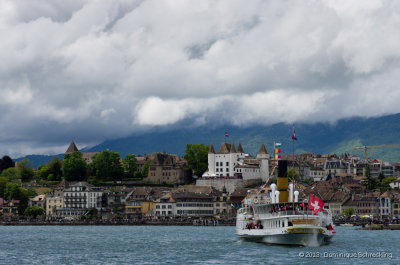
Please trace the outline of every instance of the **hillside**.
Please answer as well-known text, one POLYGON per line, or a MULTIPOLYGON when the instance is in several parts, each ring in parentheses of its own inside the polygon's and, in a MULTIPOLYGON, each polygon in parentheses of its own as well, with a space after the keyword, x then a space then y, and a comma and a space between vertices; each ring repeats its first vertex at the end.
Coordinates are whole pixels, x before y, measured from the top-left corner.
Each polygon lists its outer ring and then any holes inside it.
MULTIPOLYGON (((281 142, 283 154, 292 153, 292 144, 291 140, 292 126, 287 124, 280 123, 268 126, 238 127, 231 126, 201 127, 164 131, 156 129, 150 132, 139 134, 134 134, 128 137, 106 141, 87 150, 91 151, 112 150, 119 152, 123 158, 128 153, 141 154, 149 154, 153 152, 164 152, 183 155, 187 143, 201 143, 208 144, 213 143, 216 150, 224 139, 224 132, 228 130, 229 136, 226 142, 241 142, 246 153, 256 154, 261 143, 265 142, 268 152, 272 153, 273 141, 281 142)), ((353 147, 365 145, 376 145, 400 143, 400 113, 376 118, 356 118, 341 120, 334 124, 323 123, 309 124, 296 124, 296 153, 310 152, 317 153, 333 153, 342 154, 346 152, 363 156, 363 151, 352 151, 353 147)), ((382 159, 386 161, 400 161, 400 148, 386 148, 368 150, 368 157, 382 159)), ((35 165, 41 159, 35 158, 35 165)), ((52 157, 42 157, 47 160, 52 157)))

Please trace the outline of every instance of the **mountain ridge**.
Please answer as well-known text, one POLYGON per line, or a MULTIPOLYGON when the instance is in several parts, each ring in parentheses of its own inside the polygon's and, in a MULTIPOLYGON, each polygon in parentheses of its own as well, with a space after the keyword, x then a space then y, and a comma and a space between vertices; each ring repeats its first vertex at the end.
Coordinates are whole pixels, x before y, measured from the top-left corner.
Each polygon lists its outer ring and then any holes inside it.
MULTIPOLYGON (((245 152, 255 155, 261 144, 265 143, 268 152, 272 155, 273 141, 282 143, 282 154, 288 154, 292 153, 292 125, 281 123, 271 125, 242 127, 223 125, 211 128, 206 126, 196 127, 185 129, 155 130, 144 133, 136 133, 126 137, 105 141, 90 148, 84 148, 85 151, 95 152, 105 150, 113 150, 120 153, 122 157, 130 153, 141 155, 156 152, 165 152, 183 156, 186 144, 193 143, 213 144, 216 150, 225 139, 224 132, 228 132, 229 136, 226 141, 236 143, 241 142, 245 152)), ((319 154, 334 153, 340 154, 351 153, 363 157, 363 152, 352 150, 353 147, 368 145, 378 145, 399 143, 400 121, 400 113, 373 118, 353 118, 340 120, 333 124, 328 123, 296 124, 296 136, 299 140, 295 142, 296 153, 310 152, 319 154)), ((395 162, 400 160, 400 148, 368 149, 368 157, 377 158, 387 161, 395 162)), ((33 164, 37 167, 37 161, 33 164)))

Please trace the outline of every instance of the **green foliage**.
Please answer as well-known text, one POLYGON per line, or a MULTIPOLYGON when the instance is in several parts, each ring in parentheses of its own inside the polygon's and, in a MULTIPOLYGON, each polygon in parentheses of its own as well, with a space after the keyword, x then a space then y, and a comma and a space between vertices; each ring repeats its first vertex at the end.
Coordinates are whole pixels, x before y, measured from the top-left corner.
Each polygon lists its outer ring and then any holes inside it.
POLYGON ((88 218, 93 219, 97 218, 98 214, 98 210, 95 208, 93 208, 89 210, 88 213, 88 218))
POLYGON ((295 181, 300 181, 300 179, 299 175, 295 169, 294 172, 293 172, 293 169, 289 169, 287 172, 287 175, 290 180, 292 180, 293 176, 293 173, 294 173, 294 177, 295 181))
POLYGON ((128 156, 127 154, 123 160, 123 167, 125 171, 126 172, 127 172, 129 177, 134 177, 137 170, 136 157, 134 154, 128 154, 128 156))
POLYGON ((344 215, 348 216, 352 216, 355 212, 353 208, 347 208, 349 209, 345 209, 343 213, 344 213, 344 215))
POLYGON ((38 167, 36 174, 36 178, 39 180, 46 180, 49 174, 49 168, 46 166, 42 164, 38 167))
POLYGON ((379 183, 382 183, 383 179, 385 178, 383 172, 380 172, 378 176, 378 179, 379 183))
POLYGON ((68 181, 80 181, 85 180, 86 177, 87 167, 86 161, 82 158, 82 153, 78 151, 76 151, 71 154, 66 154, 64 158, 64 161, 62 169, 63 171, 64 179, 68 181))
POLYGON ((362 182, 362 183, 366 188, 367 190, 372 191, 376 190, 378 188, 378 184, 377 180, 370 175, 370 169, 367 167, 364 172, 364 178, 362 182))
POLYGON ((35 219, 38 217, 36 216, 43 215, 45 213, 44 209, 37 206, 30 206, 25 209, 24 214, 26 216, 30 216, 34 218, 35 219))
POLYGON ((15 168, 10 168, 3 170, 0 176, 6 178, 8 181, 13 182, 17 182, 21 177, 18 170, 15 168))
POLYGON ((201 177, 208 167, 208 151, 209 147, 208 145, 200 144, 187 144, 186 146, 184 158, 187 162, 187 167, 192 170, 194 175, 196 176, 201 177))
POLYGON ((17 167, 17 169, 21 178, 21 181, 29 181, 33 178, 34 174, 33 170, 32 169, 32 163, 26 158, 18 162, 17 167))
POLYGON ((4 194, 6 187, 7 182, 8 184, 8 179, 4 177, 0 177, 0 198, 4 198, 4 194))
POLYGON ((120 155, 113 151, 103 151, 93 156, 93 160, 91 164, 92 169, 91 170, 94 175, 95 175, 97 180, 114 180, 114 181, 122 179, 123 173, 123 169, 120 160, 120 155))
POLYGON ((380 186, 380 191, 383 192, 384 192, 391 189, 390 185, 389 184, 397 179, 394 177, 387 177, 383 179, 380 186))
POLYGON ((142 178, 146 178, 148 175, 149 171, 149 167, 152 161, 153 160, 147 160, 144 164, 142 168, 141 173, 142 178))
POLYGON ((14 199, 18 200, 22 198, 23 196, 23 195, 22 191, 20 187, 17 183, 13 183, 9 182, 8 184, 7 182, 4 193, 4 197, 8 200, 14 199))
POLYGON ((52 174, 51 180, 55 181, 57 180, 61 180, 62 178, 62 168, 63 162, 57 157, 52 157, 54 158, 45 165, 48 167, 48 172, 49 174, 47 178, 48 179, 50 180, 49 177, 50 174, 52 174))

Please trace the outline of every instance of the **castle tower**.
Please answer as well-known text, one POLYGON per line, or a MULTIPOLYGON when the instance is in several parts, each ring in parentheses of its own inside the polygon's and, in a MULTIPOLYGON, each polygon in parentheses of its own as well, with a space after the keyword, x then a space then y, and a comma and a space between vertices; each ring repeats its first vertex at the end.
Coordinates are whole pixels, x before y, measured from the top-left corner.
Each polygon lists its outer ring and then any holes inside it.
POLYGON ((256 159, 260 161, 260 176, 263 181, 265 181, 268 179, 269 175, 269 158, 270 158, 265 146, 263 142, 256 156, 256 159))
POLYGON ((233 143, 231 144, 230 153, 230 160, 229 162, 230 176, 234 176, 236 163, 238 156, 237 152, 235 148, 235 144, 233 143))
POLYGON ((79 150, 76 146, 74 142, 75 141, 72 141, 64 154, 70 154, 74 152, 75 151, 79 151, 79 150))
POLYGON ((215 161, 215 151, 213 145, 214 144, 211 144, 208 153, 208 170, 210 175, 215 175, 215 170, 216 166, 215 161))

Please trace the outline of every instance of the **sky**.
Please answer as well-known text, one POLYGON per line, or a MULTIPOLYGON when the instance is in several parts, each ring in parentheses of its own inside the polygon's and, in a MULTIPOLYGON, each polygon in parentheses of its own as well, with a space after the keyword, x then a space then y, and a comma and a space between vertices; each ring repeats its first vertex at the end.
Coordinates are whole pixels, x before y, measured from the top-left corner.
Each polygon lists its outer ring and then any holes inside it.
POLYGON ((279 122, 294 123, 334 122, 339 119, 357 116, 373 117, 400 112, 400 33, 400 1, 365 0, 361 1, 339 0, 260 0, 244 1, 232 0, 145 0, 141 1, 27 0, 0 0, 0 155, 53 154, 64 152, 70 141, 75 140, 80 147, 157 128, 173 128, 182 124, 193 126, 212 126, 216 124, 228 124, 236 126, 269 125, 279 122))

